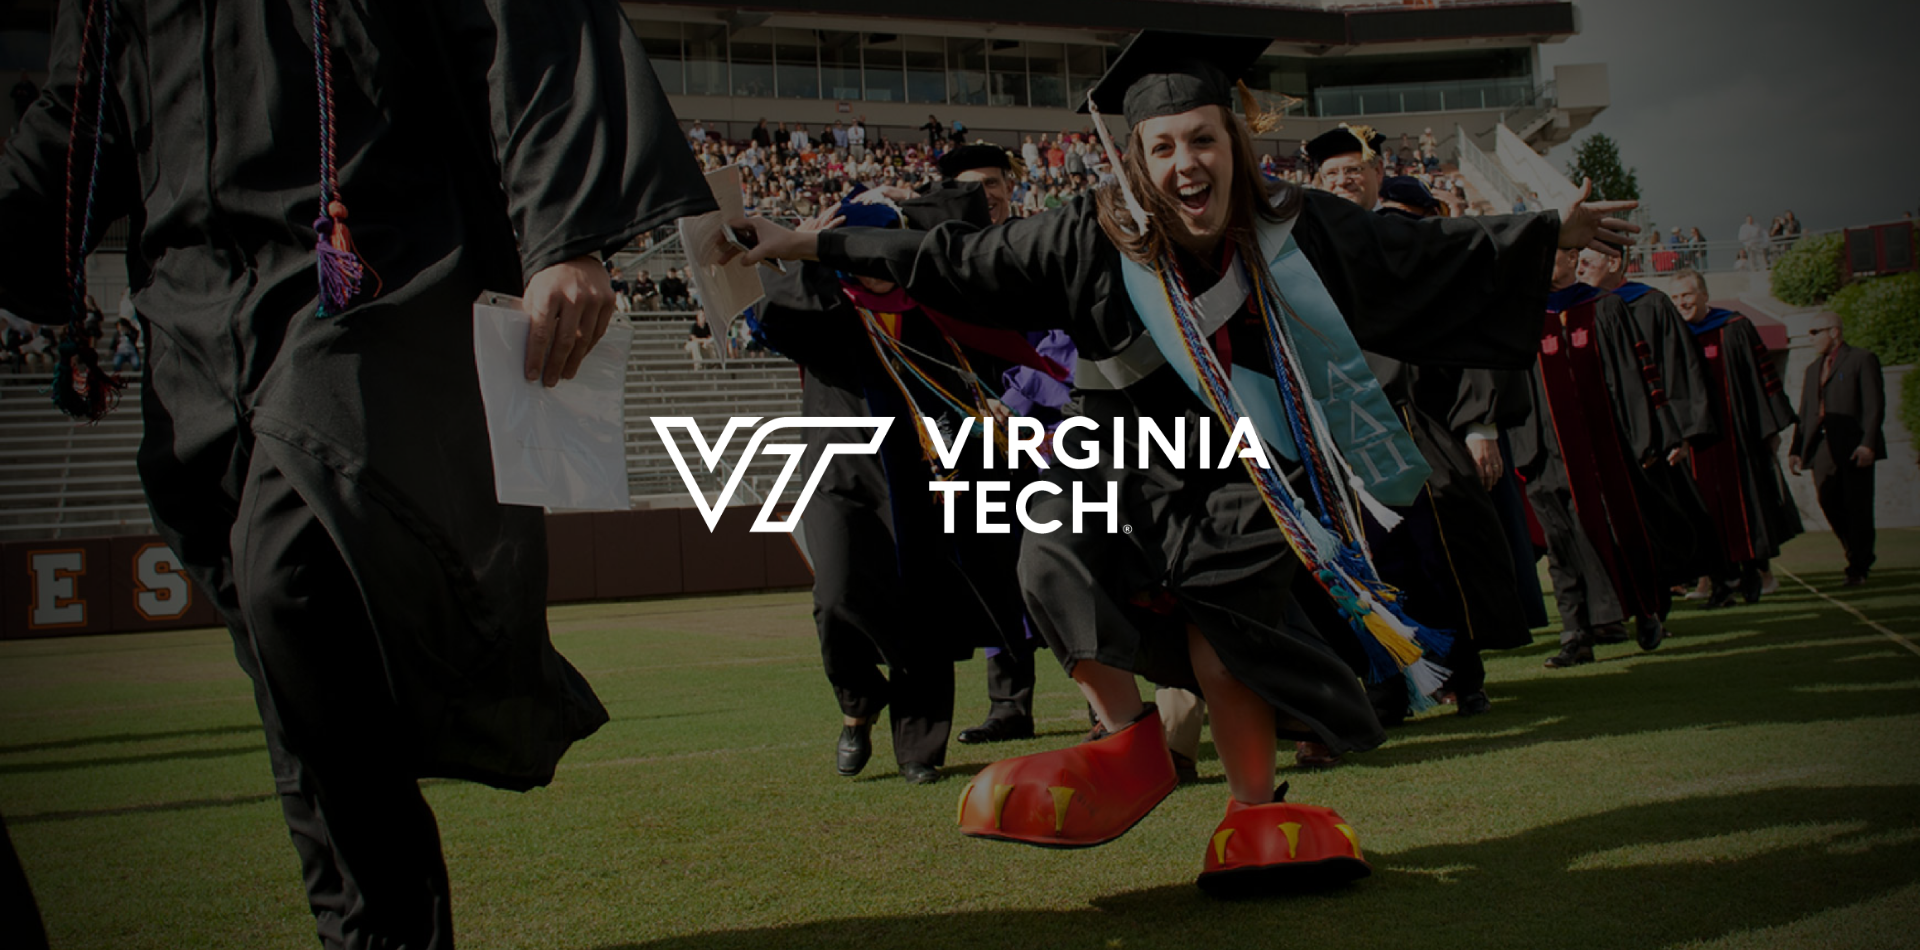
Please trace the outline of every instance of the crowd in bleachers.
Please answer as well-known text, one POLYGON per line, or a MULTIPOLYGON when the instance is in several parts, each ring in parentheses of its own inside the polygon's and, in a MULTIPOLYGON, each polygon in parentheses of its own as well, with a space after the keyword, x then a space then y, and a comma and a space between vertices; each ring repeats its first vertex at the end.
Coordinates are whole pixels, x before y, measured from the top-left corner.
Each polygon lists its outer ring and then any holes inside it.
MULTIPOLYGON (((805 123, 759 121, 747 139, 732 139, 696 120, 688 130, 689 143, 708 172, 731 164, 742 167, 744 208, 748 213, 787 219, 810 217, 839 200, 856 182, 870 187, 915 189, 938 179, 936 161, 946 150, 970 140, 962 123, 943 123, 932 115, 919 129, 926 138, 902 141, 871 133, 862 117, 812 129, 805 123)), ((1079 131, 1026 134, 1015 151, 1021 160, 1011 201, 1025 215, 1060 206, 1111 177, 1102 145, 1090 126, 1079 131)), ((1429 127, 1418 138, 1405 134, 1382 151, 1387 174, 1416 177, 1457 216, 1473 213, 1464 184, 1440 161, 1438 141, 1429 127)), ((1309 185, 1311 163, 1307 160, 1302 139, 1299 152, 1288 158, 1262 154, 1259 167, 1270 178, 1309 185)))
MULTIPOLYGON (((935 162, 948 149, 968 141, 964 125, 946 125, 929 115, 926 141, 903 141, 870 134, 864 120, 836 121, 826 128, 809 129, 807 124, 760 121, 745 140, 727 139, 696 120, 688 131, 690 144, 708 171, 735 164, 743 170, 743 195, 747 212, 777 218, 808 218, 841 198, 857 182, 876 188, 914 189, 938 179, 935 162)), ((1022 150, 1026 173, 1018 179, 1013 201, 1029 213, 1057 206, 1097 184, 1106 169, 1090 130, 1074 133, 1028 136, 1022 150)))

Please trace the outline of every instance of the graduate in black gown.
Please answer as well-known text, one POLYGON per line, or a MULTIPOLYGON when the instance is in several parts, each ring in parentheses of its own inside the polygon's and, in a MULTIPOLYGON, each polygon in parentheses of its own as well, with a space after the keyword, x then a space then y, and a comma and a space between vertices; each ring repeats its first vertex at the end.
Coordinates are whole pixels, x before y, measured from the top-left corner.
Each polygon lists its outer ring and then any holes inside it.
MULTIPOLYGON (((947 750, 954 704, 954 663, 977 646, 1004 646, 1024 636, 1023 611, 1015 569, 1018 535, 978 533, 970 493, 956 496, 955 534, 944 533, 942 507, 926 487, 934 473, 920 417, 932 417, 946 441, 966 422, 993 414, 984 380, 997 381, 1014 358, 1063 378, 1067 369, 1043 360, 1017 333, 987 330, 928 312, 889 282, 843 274, 809 263, 780 277, 763 277, 767 297, 759 328, 768 344, 804 368, 803 411, 808 416, 874 416, 894 419, 879 455, 842 455, 829 464, 802 520, 815 571, 814 608, 824 667, 845 720, 836 753, 840 775, 858 775, 871 754, 870 727, 883 708, 889 710, 894 753, 904 779, 917 785, 938 781, 947 750), (955 334, 998 351, 986 352, 955 340, 955 334)), ((822 222, 842 214, 858 223, 900 219, 923 230, 951 221, 976 228, 989 224, 988 200, 979 184, 945 183, 892 209, 882 204, 845 204, 823 213, 822 222)), ((830 442, 864 442, 867 430, 808 429, 809 451, 816 455, 830 442)), ((970 453, 957 478, 1010 476, 972 473, 970 453)))
MULTIPOLYGON (((1460 714, 1473 715, 1489 710, 1481 650, 1510 648, 1531 643, 1529 625, 1516 596, 1515 568, 1477 451, 1493 450, 1492 471, 1505 467, 1498 459, 1495 371, 1483 368, 1430 367, 1369 352, 1366 357, 1419 451, 1433 470, 1415 503, 1395 509, 1406 522, 1391 532, 1370 524, 1371 543, 1383 577, 1408 595, 1408 610, 1424 623, 1454 632, 1453 644, 1442 662, 1451 673, 1445 688, 1460 714), (1480 437, 1471 445, 1468 430, 1480 437)), ((1379 214, 1417 220, 1436 215, 1441 204, 1413 177, 1382 178, 1377 150, 1385 138, 1341 126, 1306 143, 1309 155, 1319 166, 1319 185, 1379 214)), ((1403 720, 1411 713, 1407 691, 1398 682, 1370 685, 1377 712, 1389 726, 1403 720)))
POLYGON ((1716 535, 1727 569, 1713 576, 1713 603, 1731 602, 1730 575, 1737 578, 1748 603, 1758 601, 1770 559, 1779 553, 1780 546, 1804 530, 1777 459, 1781 433, 1797 421, 1768 350, 1750 321, 1739 313, 1710 306, 1704 275, 1684 268, 1673 276, 1674 302, 1687 325, 1705 368, 1714 413, 1718 415, 1721 439, 1692 453, 1692 471, 1717 529, 1716 535))
MULTIPOLYGON (((606 327, 614 300, 599 256, 658 224, 714 207, 654 74, 617 3, 506 0, 362 5, 66 0, 55 25, 49 86, 8 140, 0 177, 0 306, 47 323, 68 319, 62 222, 96 240, 110 222, 130 216, 132 296, 148 332, 139 468, 157 529, 228 624, 263 720, 273 776, 323 944, 329 947, 452 947, 450 894, 435 821, 416 780, 443 775, 519 790, 548 783, 561 753, 608 718, 586 682, 551 646, 545 621, 547 565, 542 511, 498 505, 473 355, 471 303, 485 290, 523 296, 533 319, 527 377, 562 386, 606 327), (64 202, 69 168, 82 201, 64 202), (105 58, 105 93, 91 64, 105 58)), ((66 261, 88 249, 76 236, 66 261)))
MULTIPOLYGON (((1026 633, 1025 622, 1005 646, 984 649, 989 710, 981 724, 961 730, 955 738, 966 745, 1024 739, 1033 737, 1033 697, 1036 680, 1034 657, 1040 641, 1026 633)), ((996 226, 1018 216, 1011 198, 1015 182, 1026 179, 1025 166, 1007 150, 984 142, 950 149, 939 158, 936 166, 947 182, 977 182, 987 202, 988 223, 996 226)), ((1008 379, 1025 378, 1036 391, 1051 392, 1065 382, 1031 366, 1007 369, 1008 379)), ((1020 399, 1021 405, 1007 404, 1014 414, 1050 421, 1064 400, 1048 405, 1020 399)), ((1056 341, 1054 359, 1070 373, 1073 361, 1070 342, 1061 347, 1056 341)), ((1040 334, 1028 334, 1029 344, 1042 343, 1040 334)))
MULTIPOLYGON (((1058 447, 1081 458, 1122 430, 1123 461, 1101 448, 1093 468, 1050 468, 1049 478, 1092 499, 1114 499, 1129 532, 1028 532, 1019 567, 1030 614, 1110 734, 1071 749, 997 763, 980 774, 961 803, 968 833, 1059 846, 1091 846, 1120 835, 1172 789, 1175 780, 1155 714, 1141 703, 1134 675, 1202 691, 1231 793, 1228 818, 1207 852, 1223 873, 1288 863, 1286 842, 1262 820, 1273 812, 1275 735, 1323 740, 1337 750, 1371 748, 1383 735, 1359 683, 1327 644, 1283 630, 1280 620, 1297 560, 1270 467, 1222 468, 1190 435, 1205 426, 1215 448, 1226 445, 1219 367, 1230 365, 1233 388, 1257 385, 1262 371, 1294 373, 1273 363, 1274 286, 1288 281, 1288 340, 1309 326, 1336 345, 1353 386, 1311 401, 1315 414, 1362 400, 1385 406, 1353 340, 1387 354, 1459 365, 1523 366, 1533 351, 1550 258, 1558 243, 1582 247, 1627 225, 1602 217, 1612 206, 1574 205, 1569 213, 1424 223, 1382 219, 1331 196, 1288 188, 1266 195, 1244 123, 1232 113, 1233 79, 1265 49, 1267 40, 1147 33, 1136 39, 1091 97, 1102 110, 1124 111, 1132 129, 1118 184, 1054 212, 979 232, 947 226, 925 233, 854 229, 802 235, 754 218, 759 245, 749 258, 810 259, 895 280, 922 301, 941 308, 963 302, 1007 328, 1067 328, 1081 355, 1075 378, 1087 427, 1058 447), (1186 466, 1135 464, 1139 420, 1190 433, 1179 453, 1186 466), (1191 316, 1192 287, 1232 287, 1242 279, 1259 292, 1205 291, 1207 319, 1191 316), (1155 333, 1177 332, 1185 348, 1167 354, 1155 333), (1185 380, 1204 379, 1204 397, 1185 380), (1312 321, 1330 311, 1335 325, 1312 321)), ((1345 427, 1317 425, 1296 475, 1327 479, 1333 440, 1345 427)), ((1314 493, 1347 526, 1363 475, 1314 493)), ((1366 568, 1321 563, 1328 582, 1351 599, 1366 568)), ((1065 490, 1033 517, 1072 517, 1065 490)))

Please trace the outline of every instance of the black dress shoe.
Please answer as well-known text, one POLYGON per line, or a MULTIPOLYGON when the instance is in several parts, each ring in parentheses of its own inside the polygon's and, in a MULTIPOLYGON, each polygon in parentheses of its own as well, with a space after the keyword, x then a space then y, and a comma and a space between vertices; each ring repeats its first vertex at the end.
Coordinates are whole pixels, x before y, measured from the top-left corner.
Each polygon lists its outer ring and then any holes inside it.
POLYGON ((1564 645, 1560 653, 1546 660, 1544 665, 1550 669, 1566 668, 1594 662, 1594 655, 1591 646, 1585 643, 1571 643, 1564 645))
POLYGON ((1848 575, 1845 579, 1843 586, 1849 588, 1863 586, 1867 579, 1865 575, 1848 575))
POLYGON ((1178 784, 1193 784, 1199 781, 1197 762, 1183 753, 1176 751, 1170 751, 1178 784))
POLYGON ((872 723, 844 726, 836 747, 836 758, 837 770, 840 775, 849 777, 857 775, 862 771, 870 759, 873 751, 870 737, 872 723))
POLYGON ((1031 717, 1017 715, 1016 717, 990 718, 980 725, 962 730, 957 736, 957 741, 963 744, 983 744, 1034 738, 1035 733, 1031 717))
POLYGON ((1659 618, 1651 616, 1636 618, 1636 640, 1643 651, 1654 651, 1669 635, 1659 618))
POLYGON ((1456 699, 1457 710, 1456 715, 1464 717, 1479 715, 1490 711, 1491 707, 1490 701, 1484 691, 1476 690, 1470 692, 1459 694, 1456 699))
POLYGON ((924 763, 910 762, 900 766, 900 775, 908 784, 917 785, 925 785, 939 782, 943 777, 938 768, 924 763))

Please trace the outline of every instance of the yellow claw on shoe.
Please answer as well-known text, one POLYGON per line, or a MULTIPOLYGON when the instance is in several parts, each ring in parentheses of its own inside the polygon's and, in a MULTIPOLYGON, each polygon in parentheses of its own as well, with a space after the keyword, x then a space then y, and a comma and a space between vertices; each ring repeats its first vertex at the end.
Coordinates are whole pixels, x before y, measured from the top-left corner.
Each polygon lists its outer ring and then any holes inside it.
POLYGON ((1224 851, 1227 841, 1234 833, 1236 829, 1226 828, 1216 831, 1212 839, 1216 863, 1225 864, 1224 851))
POLYGON ((1288 822, 1279 824, 1278 828, 1288 840, 1288 858, 1293 860, 1297 855, 1299 832, 1301 827, 1299 823, 1288 822))
POLYGON ((1001 829, 1003 814, 1009 796, 1014 789, 1013 785, 996 784, 994 788, 993 817, 995 829, 1001 829))
POLYGON ((964 825, 965 821, 965 814, 967 799, 972 787, 971 782, 963 787, 958 801, 957 818, 957 822, 964 825))
POLYGON ((1059 786, 1050 786, 1048 790, 1053 797, 1055 810, 1055 833, 1064 833, 1064 825, 1069 805, 1075 793, 1074 788, 1059 786))
POLYGON ((1342 823, 1333 826, 1339 831, 1348 838, 1352 847, 1354 857, 1361 858, 1361 850, 1357 840, 1357 835, 1354 829, 1349 825, 1342 823))

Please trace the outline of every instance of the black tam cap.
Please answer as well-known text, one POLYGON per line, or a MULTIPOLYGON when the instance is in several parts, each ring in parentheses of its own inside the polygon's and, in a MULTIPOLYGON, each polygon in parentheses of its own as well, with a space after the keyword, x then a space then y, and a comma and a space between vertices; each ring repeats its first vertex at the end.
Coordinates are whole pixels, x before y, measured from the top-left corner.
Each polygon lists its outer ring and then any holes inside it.
POLYGON ((1386 137, 1367 126, 1351 126, 1343 123, 1338 127, 1328 131, 1308 142, 1305 147, 1310 158, 1317 165, 1337 156, 1355 153, 1361 153, 1370 160, 1384 143, 1386 137))
MULTIPOLYGON (((1183 113, 1203 106, 1216 105, 1232 109, 1237 83, 1270 45, 1270 39, 1263 37, 1224 36, 1147 30, 1133 40, 1091 91, 1092 102, 1104 114, 1123 112, 1128 125, 1136 125, 1147 119, 1183 113)), ((1077 111, 1089 112, 1086 102, 1081 102, 1077 111)))
POLYGON ((957 221, 983 229, 991 225, 990 212, 984 189, 978 182, 959 182, 950 180, 933 184, 915 198, 900 202, 899 207, 907 227, 917 230, 930 230, 947 221, 957 221))
POLYGON ((1390 176, 1383 181, 1379 195, 1381 201, 1393 201, 1429 212, 1439 208, 1441 203, 1419 180, 1410 176, 1390 176))
POLYGON ((937 162, 938 169, 945 178, 952 179, 967 171, 986 168, 996 168, 1008 171, 1013 171, 1012 161, 1006 150, 999 146, 986 143, 975 143, 954 148, 942 155, 937 162))

